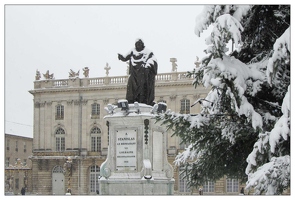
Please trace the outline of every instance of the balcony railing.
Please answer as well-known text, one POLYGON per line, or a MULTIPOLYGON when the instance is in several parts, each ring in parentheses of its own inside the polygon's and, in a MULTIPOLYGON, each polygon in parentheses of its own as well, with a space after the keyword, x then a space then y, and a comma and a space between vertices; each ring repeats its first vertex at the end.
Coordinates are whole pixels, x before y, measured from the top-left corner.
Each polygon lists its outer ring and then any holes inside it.
MULTIPOLYGON (((81 87, 111 85, 123 85, 127 84, 128 78, 128 76, 119 76, 111 77, 105 76, 107 77, 85 78, 76 78, 62 79, 54 80, 56 79, 36 80, 34 83, 34 89, 49 88, 53 88, 74 87, 81 87)), ((172 72, 170 73, 163 73, 157 74, 155 78, 156 82, 156 83, 178 81, 187 81, 193 79, 191 78, 186 77, 186 72, 172 72)))

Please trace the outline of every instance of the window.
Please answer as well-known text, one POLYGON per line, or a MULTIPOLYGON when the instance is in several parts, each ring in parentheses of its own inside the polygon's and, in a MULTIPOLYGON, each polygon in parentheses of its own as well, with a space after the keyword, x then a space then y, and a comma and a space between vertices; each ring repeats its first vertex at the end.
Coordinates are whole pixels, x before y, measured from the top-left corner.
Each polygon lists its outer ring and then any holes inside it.
POLYGON ((238 189, 239 188, 238 179, 229 179, 229 178, 226 180, 227 192, 231 193, 232 192, 239 192, 238 189))
POLYGON ((5 164, 6 167, 9 167, 10 161, 10 157, 6 157, 5 164))
POLYGON ((100 104, 95 103, 91 105, 92 109, 91 114, 91 118, 94 119, 98 119, 100 116, 100 104))
POLYGON ((19 178, 16 178, 15 181, 15 189, 19 189, 19 178))
POLYGON ((90 192, 92 193, 96 193, 99 189, 99 185, 98 181, 100 174, 100 169, 97 165, 95 166, 91 166, 90 171, 90 192))
POLYGON ((15 141, 15 151, 19 152, 18 151, 18 141, 15 141))
POLYGON ((27 164, 27 159, 24 159, 23 162, 23 166, 26 166, 27 164))
POLYGON ((63 167, 61 166, 56 166, 54 167, 52 172, 55 173, 63 173, 64 171, 63 167))
POLYGON ((64 151, 65 149, 65 133, 64 129, 60 128, 59 127, 56 131, 55 135, 56 137, 56 151, 64 151))
POLYGON ((215 190, 215 186, 214 182, 210 181, 209 181, 205 183, 203 187, 203 192, 210 193, 214 192, 215 190))
POLYGON ((182 142, 182 140, 180 137, 180 144, 179 148, 182 149, 188 148, 187 147, 191 144, 188 142, 182 142))
POLYGON ((24 142, 24 152, 26 152, 26 142, 24 142))
POLYGON ((94 127, 93 129, 92 127, 91 134, 91 151, 96 152, 100 152, 101 150, 101 131, 98 127, 94 127))
POLYGON ((56 112, 55 119, 58 120, 63 120, 64 118, 64 106, 62 105, 57 105, 56 108, 56 112))
POLYGON ((183 167, 179 169, 179 192, 184 193, 188 193, 190 192, 190 188, 188 186, 187 181, 188 183, 187 177, 184 176, 186 175, 184 171, 183 172, 184 168, 183 167))
POLYGON ((9 146, 10 140, 8 138, 6 141, 6 150, 9 150, 9 146))
POLYGON ((190 112, 190 100, 186 99, 182 99, 184 100, 181 100, 181 106, 180 113, 183 114, 189 114, 190 112))

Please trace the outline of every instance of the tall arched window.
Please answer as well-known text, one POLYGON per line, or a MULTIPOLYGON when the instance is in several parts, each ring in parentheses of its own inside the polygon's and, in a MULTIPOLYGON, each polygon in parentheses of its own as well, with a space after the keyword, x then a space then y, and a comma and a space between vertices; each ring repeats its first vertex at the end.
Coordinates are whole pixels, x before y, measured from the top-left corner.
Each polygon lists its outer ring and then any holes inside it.
POLYGON ((56 143, 56 151, 65 151, 65 133, 64 129, 60 128, 58 128, 55 133, 56 143))
POLYGON ((101 130, 97 127, 93 127, 91 130, 91 135, 90 133, 91 139, 91 151, 96 152, 100 152, 101 150, 101 130))
POLYGON ((190 112, 190 100, 186 99, 182 99, 181 102, 181 106, 180 113, 183 114, 189 114, 190 112))
POLYGON ((98 179, 100 175, 100 169, 96 164, 95 166, 91 166, 90 169, 90 193, 97 193, 98 190, 99 192, 99 186, 98 179))

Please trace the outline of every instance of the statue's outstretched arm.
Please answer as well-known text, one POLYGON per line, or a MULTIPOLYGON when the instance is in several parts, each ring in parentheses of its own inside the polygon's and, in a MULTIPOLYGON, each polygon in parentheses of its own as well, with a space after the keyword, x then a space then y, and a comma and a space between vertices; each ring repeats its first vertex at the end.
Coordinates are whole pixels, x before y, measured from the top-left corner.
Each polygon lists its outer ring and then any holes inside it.
POLYGON ((118 54, 118 59, 125 62, 129 60, 130 60, 131 54, 132 53, 129 54, 125 57, 120 54, 118 54))

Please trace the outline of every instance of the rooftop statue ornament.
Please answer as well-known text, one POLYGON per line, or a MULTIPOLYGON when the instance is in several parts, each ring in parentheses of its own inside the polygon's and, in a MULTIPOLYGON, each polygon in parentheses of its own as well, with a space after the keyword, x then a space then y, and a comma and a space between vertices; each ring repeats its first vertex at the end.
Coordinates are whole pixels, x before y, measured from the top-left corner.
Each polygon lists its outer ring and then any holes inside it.
POLYGON ((106 65, 104 68, 106 71, 106 76, 108 76, 109 72, 109 71, 111 68, 107 62, 106 65))
POLYGON ((53 79, 54 75, 54 73, 50 74, 49 75, 49 71, 48 69, 44 75, 43 73, 43 77, 46 79, 53 79))
POLYGON ((79 69, 77 73, 75 72, 71 69, 70 68, 69 77, 70 78, 74 78, 79 77, 79 71, 80 71, 79 69))
POLYGON ((200 57, 196 56, 196 61, 194 63, 196 66, 197 69, 201 63, 200 61, 199 63, 199 58, 200 57))
POLYGON ((83 74, 85 78, 88 78, 89 76, 89 69, 90 68, 86 67, 81 70, 83 70, 83 74))
POLYGON ((176 58, 170 58, 170 62, 172 63, 172 72, 177 72, 177 66, 179 65, 176 64, 177 60, 176 58))
POLYGON ((36 70, 35 80, 40 80, 41 76, 41 74, 39 70, 36 70))
POLYGON ((118 53, 118 59, 124 62, 129 61, 129 77, 127 85, 126 99, 128 100, 128 103, 132 103, 136 102, 140 103, 144 103, 148 105, 154 105, 155 87, 155 76, 157 73, 158 64, 153 52, 152 52, 145 48, 144 42, 140 39, 137 39, 135 43, 135 48, 134 48, 124 56, 118 53))

